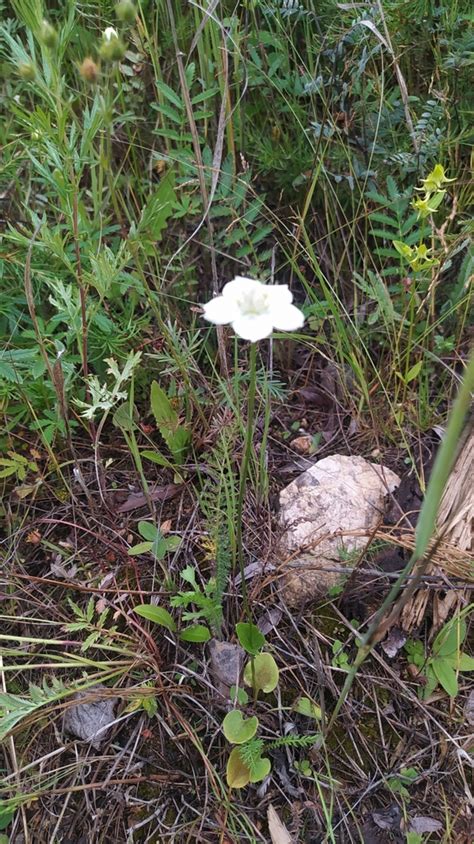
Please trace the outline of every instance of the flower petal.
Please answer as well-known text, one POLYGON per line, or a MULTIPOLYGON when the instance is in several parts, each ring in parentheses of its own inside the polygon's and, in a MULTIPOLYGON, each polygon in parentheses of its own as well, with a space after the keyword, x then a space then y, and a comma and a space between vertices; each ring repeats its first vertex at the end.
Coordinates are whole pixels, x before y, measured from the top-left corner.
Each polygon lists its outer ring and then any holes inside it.
POLYGON ((232 326, 236 334, 244 340, 248 340, 252 342, 256 342, 269 336, 273 329, 273 325, 272 320, 267 313, 262 315, 258 315, 240 316, 232 321, 232 326))
POLYGON ((284 285, 266 285, 266 289, 268 290, 270 296, 271 306, 272 308, 291 304, 293 300, 293 295, 286 284, 284 285))
POLYGON ((231 322, 239 314, 232 301, 221 295, 211 300, 204 305, 204 311, 203 315, 206 320, 218 325, 222 325, 231 322))
POLYGON ((305 319, 302 311, 292 304, 287 304, 277 308, 272 309, 271 316, 275 329, 286 331, 293 331, 302 327, 305 319))
POLYGON ((257 291, 264 285, 259 281, 245 277, 237 276, 231 282, 226 283, 222 291, 222 295, 233 299, 248 295, 257 291))

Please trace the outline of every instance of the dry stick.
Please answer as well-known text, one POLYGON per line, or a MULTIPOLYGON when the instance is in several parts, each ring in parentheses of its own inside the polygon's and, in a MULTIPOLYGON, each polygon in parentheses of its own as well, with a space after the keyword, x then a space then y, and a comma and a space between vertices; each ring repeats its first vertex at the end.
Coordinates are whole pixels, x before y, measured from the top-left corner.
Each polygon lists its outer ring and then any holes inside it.
POLYGON ((393 624, 398 617, 406 601, 421 582, 435 548, 426 553, 435 530, 437 513, 444 489, 459 452, 459 445, 465 419, 469 410, 474 386, 474 351, 472 352, 459 392, 452 409, 445 435, 437 455, 417 525, 415 549, 407 565, 400 575, 376 614, 367 632, 362 639, 356 658, 348 673, 342 690, 327 727, 328 732, 334 724, 352 686, 358 670, 385 632, 389 623, 393 624), (416 572, 407 590, 408 596, 402 595, 399 601, 395 602, 406 581, 407 575, 411 575, 416 568, 416 572), (391 608, 388 618, 384 620, 385 613, 391 608))
POLYGON ((74 246, 76 259, 76 277, 79 289, 81 314, 82 334, 82 366, 84 379, 87 385, 88 369, 88 337, 87 314, 86 308, 87 302, 87 295, 83 280, 82 267, 79 238, 78 213, 78 194, 74 180, 74 174, 71 179, 74 185, 74 190, 72 204, 72 222, 74 246))
MULTIPOLYGON (((213 228, 209 213, 212 196, 215 191, 222 153, 223 139, 225 126, 226 96, 222 98, 221 110, 216 147, 213 160, 212 193, 210 201, 204 177, 204 169, 198 133, 195 121, 182 58, 183 54, 179 47, 174 15, 171 0, 167 0, 167 6, 181 87, 192 138, 194 152, 196 160, 200 190, 205 211, 204 216, 209 234, 213 288, 214 295, 218 293, 218 279, 213 228)), ((225 346, 223 326, 217 326, 218 349, 221 368, 225 378, 229 382, 229 371, 225 346)), ((225 86, 228 87, 228 76, 225 80, 225 86)))

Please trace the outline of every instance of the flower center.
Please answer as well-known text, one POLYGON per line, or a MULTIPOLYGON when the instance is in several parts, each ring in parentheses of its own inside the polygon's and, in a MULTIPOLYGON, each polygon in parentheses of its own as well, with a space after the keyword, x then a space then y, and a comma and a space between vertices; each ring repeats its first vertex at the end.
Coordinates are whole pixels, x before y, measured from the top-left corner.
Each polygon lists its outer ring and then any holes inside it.
POLYGON ((263 290, 256 291, 249 291, 244 295, 238 299, 238 307, 240 308, 242 315, 247 317, 252 316, 259 316, 268 311, 269 299, 267 291, 263 290))

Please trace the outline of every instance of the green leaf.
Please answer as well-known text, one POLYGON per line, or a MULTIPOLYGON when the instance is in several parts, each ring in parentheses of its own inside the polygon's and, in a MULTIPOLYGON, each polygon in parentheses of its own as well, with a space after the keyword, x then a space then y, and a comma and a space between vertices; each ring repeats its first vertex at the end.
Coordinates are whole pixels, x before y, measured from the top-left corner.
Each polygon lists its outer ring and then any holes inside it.
POLYGON ((152 381, 150 397, 151 401, 151 408, 161 434, 161 429, 164 425, 168 431, 176 428, 178 424, 178 418, 176 413, 172 406, 170 401, 164 390, 160 387, 156 381, 152 381))
POLYGON ((159 453, 154 451, 146 450, 141 451, 141 456, 150 461, 161 466, 166 467, 171 467, 170 461, 159 453))
MULTIPOLYGON (((4 801, 0 801, 0 830, 4 830, 11 822, 15 813, 15 810, 5 806, 4 801)), ((1 844, 1 839, 5 836, 0 836, 0 844, 1 844)), ((8 838, 5 838, 5 840, 8 844, 8 838)))
POLYGON ((411 260, 413 253, 413 249, 409 246, 401 241, 393 240, 393 244, 398 253, 407 260, 411 260))
POLYGON ((256 625, 246 622, 240 622, 236 624, 236 632, 240 643, 247 653, 254 655, 258 653, 265 643, 265 637, 256 625))
POLYGON ((173 205, 176 201, 176 194, 174 188, 174 173, 170 169, 161 180, 159 186, 155 192, 150 198, 144 208, 136 232, 139 244, 145 234, 153 241, 157 241, 161 240, 162 233, 173 210, 173 205))
POLYGON ((279 669, 273 657, 268 652, 254 657, 252 666, 252 659, 248 662, 244 671, 244 682, 248 685, 254 688, 255 693, 260 689, 265 693, 271 693, 276 687, 279 680, 279 669))
POLYGON ((434 534, 438 509, 450 473, 458 452, 458 448, 465 418, 471 407, 472 393, 474 389, 474 352, 472 352, 464 372, 464 377, 450 413, 445 433, 435 459, 424 499, 417 523, 415 535, 415 548, 413 554, 413 560, 420 560, 424 555, 434 534))
POLYGON ((143 542, 139 543, 128 549, 128 556, 133 556, 148 553, 152 550, 153 543, 149 542, 143 542))
POLYGON ((234 685, 230 687, 229 695, 232 700, 236 699, 239 705, 244 706, 248 705, 249 697, 245 690, 234 685))
POLYGON ((177 93, 169 86, 161 80, 156 79, 155 82, 155 86, 165 98, 181 111, 184 111, 184 105, 177 93))
POLYGON ((129 404, 126 402, 119 406, 113 415, 113 425, 124 431, 132 433, 135 429, 136 425, 130 414, 129 404))
POLYGON ((228 784, 230 788, 243 788, 251 782, 254 783, 263 780, 270 773, 271 767, 271 763, 269 759, 260 757, 254 764, 251 772, 247 764, 242 760, 239 747, 235 747, 232 751, 228 759, 226 775, 228 784))
POLYGON ((293 708, 298 714, 302 715, 319 720, 322 718, 321 708, 315 704, 307 697, 302 697, 294 704, 293 708))
POLYGON ((261 759, 256 760, 250 772, 250 783, 256 783, 262 781, 267 777, 270 772, 271 768, 271 763, 269 759, 264 757, 259 758, 261 759))
POLYGON ((417 378, 421 370, 423 363, 423 359, 421 359, 411 367, 404 377, 403 381, 407 384, 416 378, 417 378))
POLYGON ((258 728, 259 722, 256 716, 246 719, 243 716, 240 710, 234 709, 225 716, 222 726, 223 731, 226 738, 231 744, 242 744, 250 740, 255 734, 258 728))
POLYGON ((457 653, 460 649, 464 641, 466 634, 466 621, 457 615, 441 629, 437 635, 433 643, 433 654, 437 657, 442 657, 451 655, 457 653))
POLYGON ((426 685, 420 688, 419 696, 424 700, 427 700, 438 686, 438 680, 435 673, 433 669, 432 663, 428 663, 426 667, 424 672, 426 677, 426 685))
POLYGON ((226 773, 227 782, 230 788, 242 788, 249 784, 250 780, 250 769, 241 758, 239 751, 239 747, 235 747, 230 754, 227 764, 226 773))
POLYGON ((177 550, 180 546, 182 541, 180 536, 170 536, 165 538, 166 548, 167 552, 177 550))
POLYGON ((474 658, 467 654, 461 654, 460 658, 457 666, 459 671, 463 672, 467 672, 474 671, 474 658))
POLYGON ((208 628, 204 625, 196 624, 183 629, 180 633, 180 639, 187 642, 196 643, 204 643, 210 640, 211 634, 208 628))
POLYGON ((458 685, 457 674, 450 662, 445 659, 433 659, 432 666, 436 678, 450 697, 455 697, 458 692, 458 685))
POLYGON ((170 613, 164 608, 153 605, 146 604, 134 607, 134 612, 146 619, 154 623, 165 627, 173 632, 176 631, 176 625, 174 620, 170 613))
POLYGON ((152 522, 146 521, 139 521, 138 526, 138 530, 141 536, 145 539, 151 542, 155 541, 157 533, 158 532, 156 526, 152 522))
POLYGON ((10 476, 16 474, 18 468, 18 464, 12 462, 6 459, 0 459, 0 465, 7 465, 7 468, 0 470, 0 478, 5 478, 10 476))
POLYGON ((177 464, 180 465, 183 461, 189 445, 191 437, 190 433, 184 426, 179 426, 169 439, 168 444, 170 449, 177 464))

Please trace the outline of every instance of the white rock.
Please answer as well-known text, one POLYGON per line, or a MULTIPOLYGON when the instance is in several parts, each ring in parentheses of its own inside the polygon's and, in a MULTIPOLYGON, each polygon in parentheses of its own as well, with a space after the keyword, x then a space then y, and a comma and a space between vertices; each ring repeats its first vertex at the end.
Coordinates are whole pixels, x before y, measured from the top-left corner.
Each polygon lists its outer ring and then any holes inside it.
POLYGON ((383 518, 385 496, 399 486, 400 478, 389 469, 356 456, 333 455, 319 461, 281 491, 279 521, 284 531, 280 542, 280 553, 283 559, 295 554, 287 564, 281 595, 292 606, 326 595, 328 589, 341 581, 341 573, 333 570, 344 567, 344 557, 354 552, 361 552, 368 542, 368 536, 350 535, 350 532, 364 531, 369 534, 383 518), (337 532, 349 532, 342 536, 337 532))

